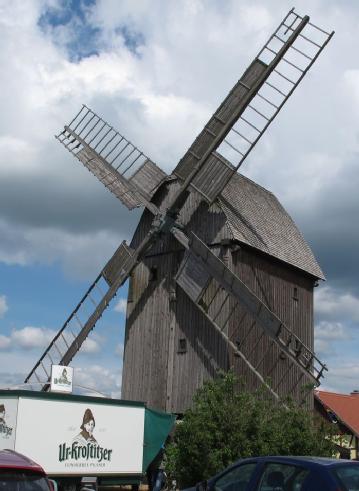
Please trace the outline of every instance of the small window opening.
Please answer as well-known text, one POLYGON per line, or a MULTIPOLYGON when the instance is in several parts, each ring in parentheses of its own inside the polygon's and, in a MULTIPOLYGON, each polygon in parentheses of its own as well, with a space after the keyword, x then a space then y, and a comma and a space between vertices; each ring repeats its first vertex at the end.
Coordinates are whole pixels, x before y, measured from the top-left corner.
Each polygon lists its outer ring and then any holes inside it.
POLYGON ((296 338, 294 342, 294 350, 297 356, 301 353, 301 347, 302 347, 299 339, 296 338))
POLYGON ((293 292, 293 299, 297 301, 298 301, 298 288, 296 287, 294 287, 293 292))
POLYGON ((157 266, 152 266, 150 269, 149 280, 150 282, 154 281, 157 281, 158 277, 158 270, 157 266))
POLYGON ((186 353, 187 351, 187 340, 184 338, 179 338, 178 349, 177 353, 186 353))

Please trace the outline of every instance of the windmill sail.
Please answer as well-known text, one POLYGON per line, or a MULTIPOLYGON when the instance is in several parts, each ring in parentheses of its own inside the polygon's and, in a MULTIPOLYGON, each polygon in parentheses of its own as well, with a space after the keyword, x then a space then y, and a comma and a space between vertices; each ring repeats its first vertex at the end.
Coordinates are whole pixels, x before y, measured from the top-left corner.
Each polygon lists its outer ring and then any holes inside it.
POLYGON ((88 290, 49 345, 43 354, 25 379, 25 383, 33 383, 42 385, 43 390, 47 389, 51 374, 51 364, 68 365, 79 350, 100 317, 116 293, 118 289, 124 282, 127 278, 135 263, 135 254, 124 241, 117 250, 88 290))
POLYGON ((77 353, 118 290, 125 282, 137 264, 156 241, 156 228, 153 228, 142 241, 134 251, 123 241, 71 314, 26 378, 24 383, 42 383, 42 390, 48 390, 48 383, 52 364, 68 365, 77 353))
POLYGON ((150 201, 154 192, 166 177, 165 173, 160 169, 142 152, 116 130, 84 104, 81 109, 69 125, 65 125, 64 130, 55 137, 124 204, 130 210, 137 207, 145 206, 155 214, 159 211, 150 201))
MULTIPOLYGON (((261 362, 254 367, 249 351, 235 344, 228 334, 227 326, 240 304, 245 306, 262 330, 290 362, 290 368, 297 368, 312 382, 318 385, 325 367, 289 328, 250 290, 192 233, 190 241, 175 219, 190 189, 199 192, 207 202, 213 203, 253 148, 303 78, 333 34, 326 32, 310 23, 308 16, 302 17, 291 10, 221 105, 174 170, 182 185, 167 207, 167 212, 162 214, 152 202, 154 193, 167 177, 148 157, 89 108, 85 106, 56 138, 89 170, 130 209, 144 205, 156 218, 147 234, 134 252, 123 243, 100 274, 28 376, 26 382, 44 383, 43 390, 47 389, 51 363, 68 364, 79 349, 119 287, 160 236, 159 232, 171 232, 188 251, 177 275, 177 282, 185 291, 216 329, 261 382, 268 385, 261 372, 261 362), (224 309, 222 305, 231 306, 224 325, 218 322, 224 316, 214 308, 224 309), (93 293, 102 283, 107 287, 97 300, 93 293), (93 305, 81 320, 79 313, 87 302, 93 305), (217 292, 209 303, 209 290, 217 292), (70 328, 75 322, 78 330, 73 332, 70 328)), ((268 387, 276 397, 280 379, 275 387, 268 387)))
POLYGON ((236 171, 237 171, 263 134, 315 61, 334 33, 328 33, 310 23, 308 16, 301 17, 292 9, 277 28, 246 71, 214 114, 174 170, 174 174, 185 183, 176 200, 181 201, 180 195, 188 186, 199 192, 209 203, 213 203, 236 171))
POLYGON ((251 366, 248 356, 230 339, 226 333, 229 322, 236 317, 236 310, 243 305, 251 315, 253 319, 287 357, 291 363, 290 367, 297 366, 313 384, 318 385, 326 367, 316 356, 269 308, 192 232, 189 241, 189 248, 185 255, 177 274, 176 281, 194 302, 216 326, 221 333, 255 374, 257 377, 261 377, 258 367, 251 366), (215 321, 226 304, 229 311, 220 325, 215 321), (215 294, 208 295, 209 289, 215 294), (223 289, 227 292, 223 296, 223 289))

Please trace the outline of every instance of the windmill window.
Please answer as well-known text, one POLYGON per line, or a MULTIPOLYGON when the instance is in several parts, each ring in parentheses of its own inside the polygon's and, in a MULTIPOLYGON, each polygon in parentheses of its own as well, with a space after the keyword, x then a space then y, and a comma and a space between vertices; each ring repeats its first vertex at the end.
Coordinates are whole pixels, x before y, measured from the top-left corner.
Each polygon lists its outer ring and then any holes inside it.
POLYGON ((149 280, 150 282, 157 281, 158 277, 158 270, 157 266, 152 266, 150 269, 149 280))
POLYGON ((184 338, 179 338, 178 343, 178 348, 177 352, 180 353, 186 353, 187 351, 187 340, 184 338))
POLYGON ((295 339, 294 346, 294 350, 297 356, 301 353, 301 344, 299 339, 295 339))
POLYGON ((296 301, 298 301, 298 288, 296 287, 294 287, 293 292, 293 299, 296 301))

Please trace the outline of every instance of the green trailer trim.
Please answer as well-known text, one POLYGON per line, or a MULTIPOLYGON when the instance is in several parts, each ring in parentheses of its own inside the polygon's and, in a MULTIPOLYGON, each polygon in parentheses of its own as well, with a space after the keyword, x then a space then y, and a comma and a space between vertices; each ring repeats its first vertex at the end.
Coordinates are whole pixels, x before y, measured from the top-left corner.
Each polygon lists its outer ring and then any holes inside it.
POLYGON ((144 439, 143 460, 143 465, 142 469, 144 473, 150 464, 160 451, 173 427, 175 423, 176 415, 146 408, 145 413, 144 439))

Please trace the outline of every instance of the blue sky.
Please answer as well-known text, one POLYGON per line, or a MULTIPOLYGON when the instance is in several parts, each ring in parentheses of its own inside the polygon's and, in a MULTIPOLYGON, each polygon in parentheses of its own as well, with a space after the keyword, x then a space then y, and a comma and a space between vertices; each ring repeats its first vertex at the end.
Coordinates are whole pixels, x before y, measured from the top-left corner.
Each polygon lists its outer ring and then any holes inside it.
MULTIPOLYGON (((0 387, 20 383, 44 349, 48 341, 61 325, 122 240, 130 238, 139 217, 139 212, 129 212, 61 147, 53 137, 85 102, 137 145, 166 171, 170 172, 206 121, 292 4, 288 0, 248 1, 183 0, 179 2, 114 0, 82 1, 34 0, 29 2, 0 0, 1 65, 0 96, 0 348, 0 387)), ((346 393, 359 387, 359 288, 358 165, 359 61, 350 54, 358 51, 359 40, 356 20, 359 14, 359 5, 355 2, 340 3, 326 0, 302 0, 298 6, 299 13, 308 13, 318 25, 337 30, 335 37, 242 168, 244 173, 276 194, 298 225, 312 248, 328 280, 315 290, 316 352, 331 368, 322 387, 346 393)), ((120 395, 126 286, 117 295, 74 364, 79 384, 107 394, 120 395)))

